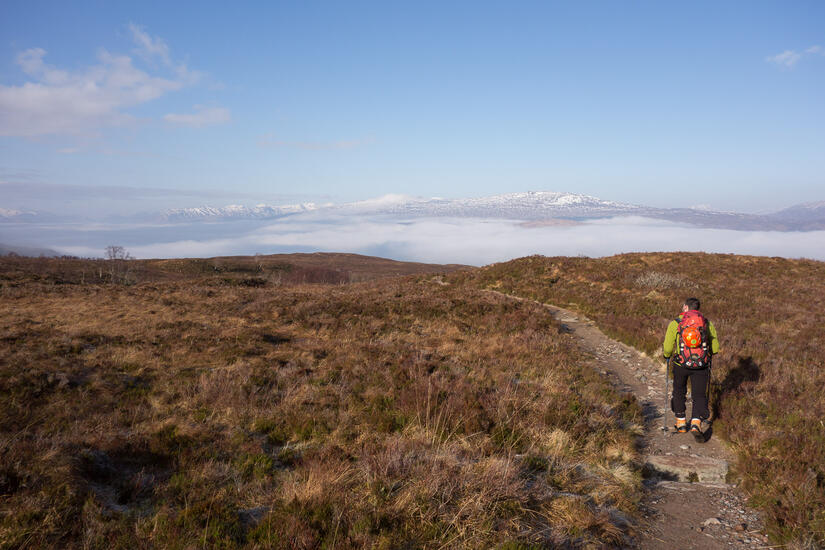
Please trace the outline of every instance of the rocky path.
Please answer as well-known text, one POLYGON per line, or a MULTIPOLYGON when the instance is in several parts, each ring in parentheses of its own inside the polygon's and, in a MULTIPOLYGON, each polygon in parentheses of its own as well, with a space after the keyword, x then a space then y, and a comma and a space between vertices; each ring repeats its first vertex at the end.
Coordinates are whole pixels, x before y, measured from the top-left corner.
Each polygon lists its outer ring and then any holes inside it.
MULTIPOLYGON (((712 426, 708 427, 704 442, 698 442, 690 434, 677 434, 672 427, 674 420, 669 408, 665 409, 665 366, 630 347, 607 337, 592 321, 577 313, 547 304, 540 304, 549 310, 573 337, 577 338, 584 349, 592 355, 601 374, 608 377, 619 390, 633 393, 642 405, 645 422, 645 432, 640 443, 645 461, 647 495, 644 503, 645 521, 640 533, 639 548, 650 550, 741 548, 770 548, 762 530, 762 523, 756 511, 746 508, 744 495, 732 484, 727 483, 728 462, 733 454, 712 434, 712 426), (668 429, 663 429, 664 420, 668 429)), ((494 291, 489 291, 509 299, 526 300, 494 291)), ((688 400, 688 413, 692 405, 688 400)))

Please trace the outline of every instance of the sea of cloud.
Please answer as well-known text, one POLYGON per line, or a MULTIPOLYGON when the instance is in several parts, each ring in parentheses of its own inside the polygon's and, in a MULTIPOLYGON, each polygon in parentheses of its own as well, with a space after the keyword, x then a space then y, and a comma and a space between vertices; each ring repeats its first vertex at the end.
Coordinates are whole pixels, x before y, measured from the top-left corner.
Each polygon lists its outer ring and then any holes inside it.
POLYGON ((531 224, 509 220, 454 218, 428 218, 412 219, 293 216, 277 220, 156 225, 108 225, 27 227, 27 236, 36 238, 39 244, 66 254, 99 258, 108 244, 124 245, 136 258, 202 257, 320 251, 357 253, 410 261, 482 265, 534 254, 597 257, 626 252, 697 251, 825 260, 825 231, 802 232, 740 231, 691 227, 660 220, 629 217, 612 218, 569 225, 531 224))

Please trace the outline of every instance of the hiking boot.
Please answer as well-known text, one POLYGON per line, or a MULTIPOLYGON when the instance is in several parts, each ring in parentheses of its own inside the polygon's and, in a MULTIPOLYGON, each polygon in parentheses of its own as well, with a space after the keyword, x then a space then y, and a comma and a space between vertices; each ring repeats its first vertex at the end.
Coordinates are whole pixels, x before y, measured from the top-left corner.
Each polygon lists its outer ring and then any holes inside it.
POLYGON ((690 431, 693 436, 698 439, 703 437, 704 435, 701 428, 701 420, 697 418, 692 418, 690 425, 690 431))
POLYGON ((689 430, 688 429, 686 418, 681 418, 677 417, 676 420, 675 427, 674 425, 675 429, 678 433, 685 433, 689 430))

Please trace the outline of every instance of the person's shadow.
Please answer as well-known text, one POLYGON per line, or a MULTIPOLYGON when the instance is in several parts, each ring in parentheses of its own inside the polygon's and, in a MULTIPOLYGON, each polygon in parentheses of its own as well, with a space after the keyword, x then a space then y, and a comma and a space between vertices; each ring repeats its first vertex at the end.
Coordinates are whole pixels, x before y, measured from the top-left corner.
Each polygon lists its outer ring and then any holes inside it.
MULTIPOLYGON (((751 357, 736 356, 737 366, 728 371, 724 379, 718 383, 711 383, 712 396, 710 401, 713 421, 723 417, 724 411, 721 406, 726 397, 734 393, 746 382, 758 382, 761 377, 761 370, 758 364, 755 363, 751 357)), ((705 442, 712 436, 712 423, 705 433, 705 442)))

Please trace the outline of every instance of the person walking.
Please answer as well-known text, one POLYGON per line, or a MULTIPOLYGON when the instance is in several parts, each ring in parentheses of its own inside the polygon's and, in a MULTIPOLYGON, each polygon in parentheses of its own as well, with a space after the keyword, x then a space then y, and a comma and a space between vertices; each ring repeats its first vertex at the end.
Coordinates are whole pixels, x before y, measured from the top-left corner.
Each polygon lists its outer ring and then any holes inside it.
POLYGON ((709 418, 708 401, 708 390, 712 357, 719 352, 720 345, 714 325, 700 313, 700 301, 694 297, 686 299, 679 317, 669 323, 663 345, 663 354, 673 369, 673 391, 671 399, 671 409, 676 418, 675 428, 678 433, 685 433, 689 430, 698 438, 703 436, 701 423, 709 418), (686 418, 686 395, 688 378, 690 380, 693 403, 689 428, 686 418))

